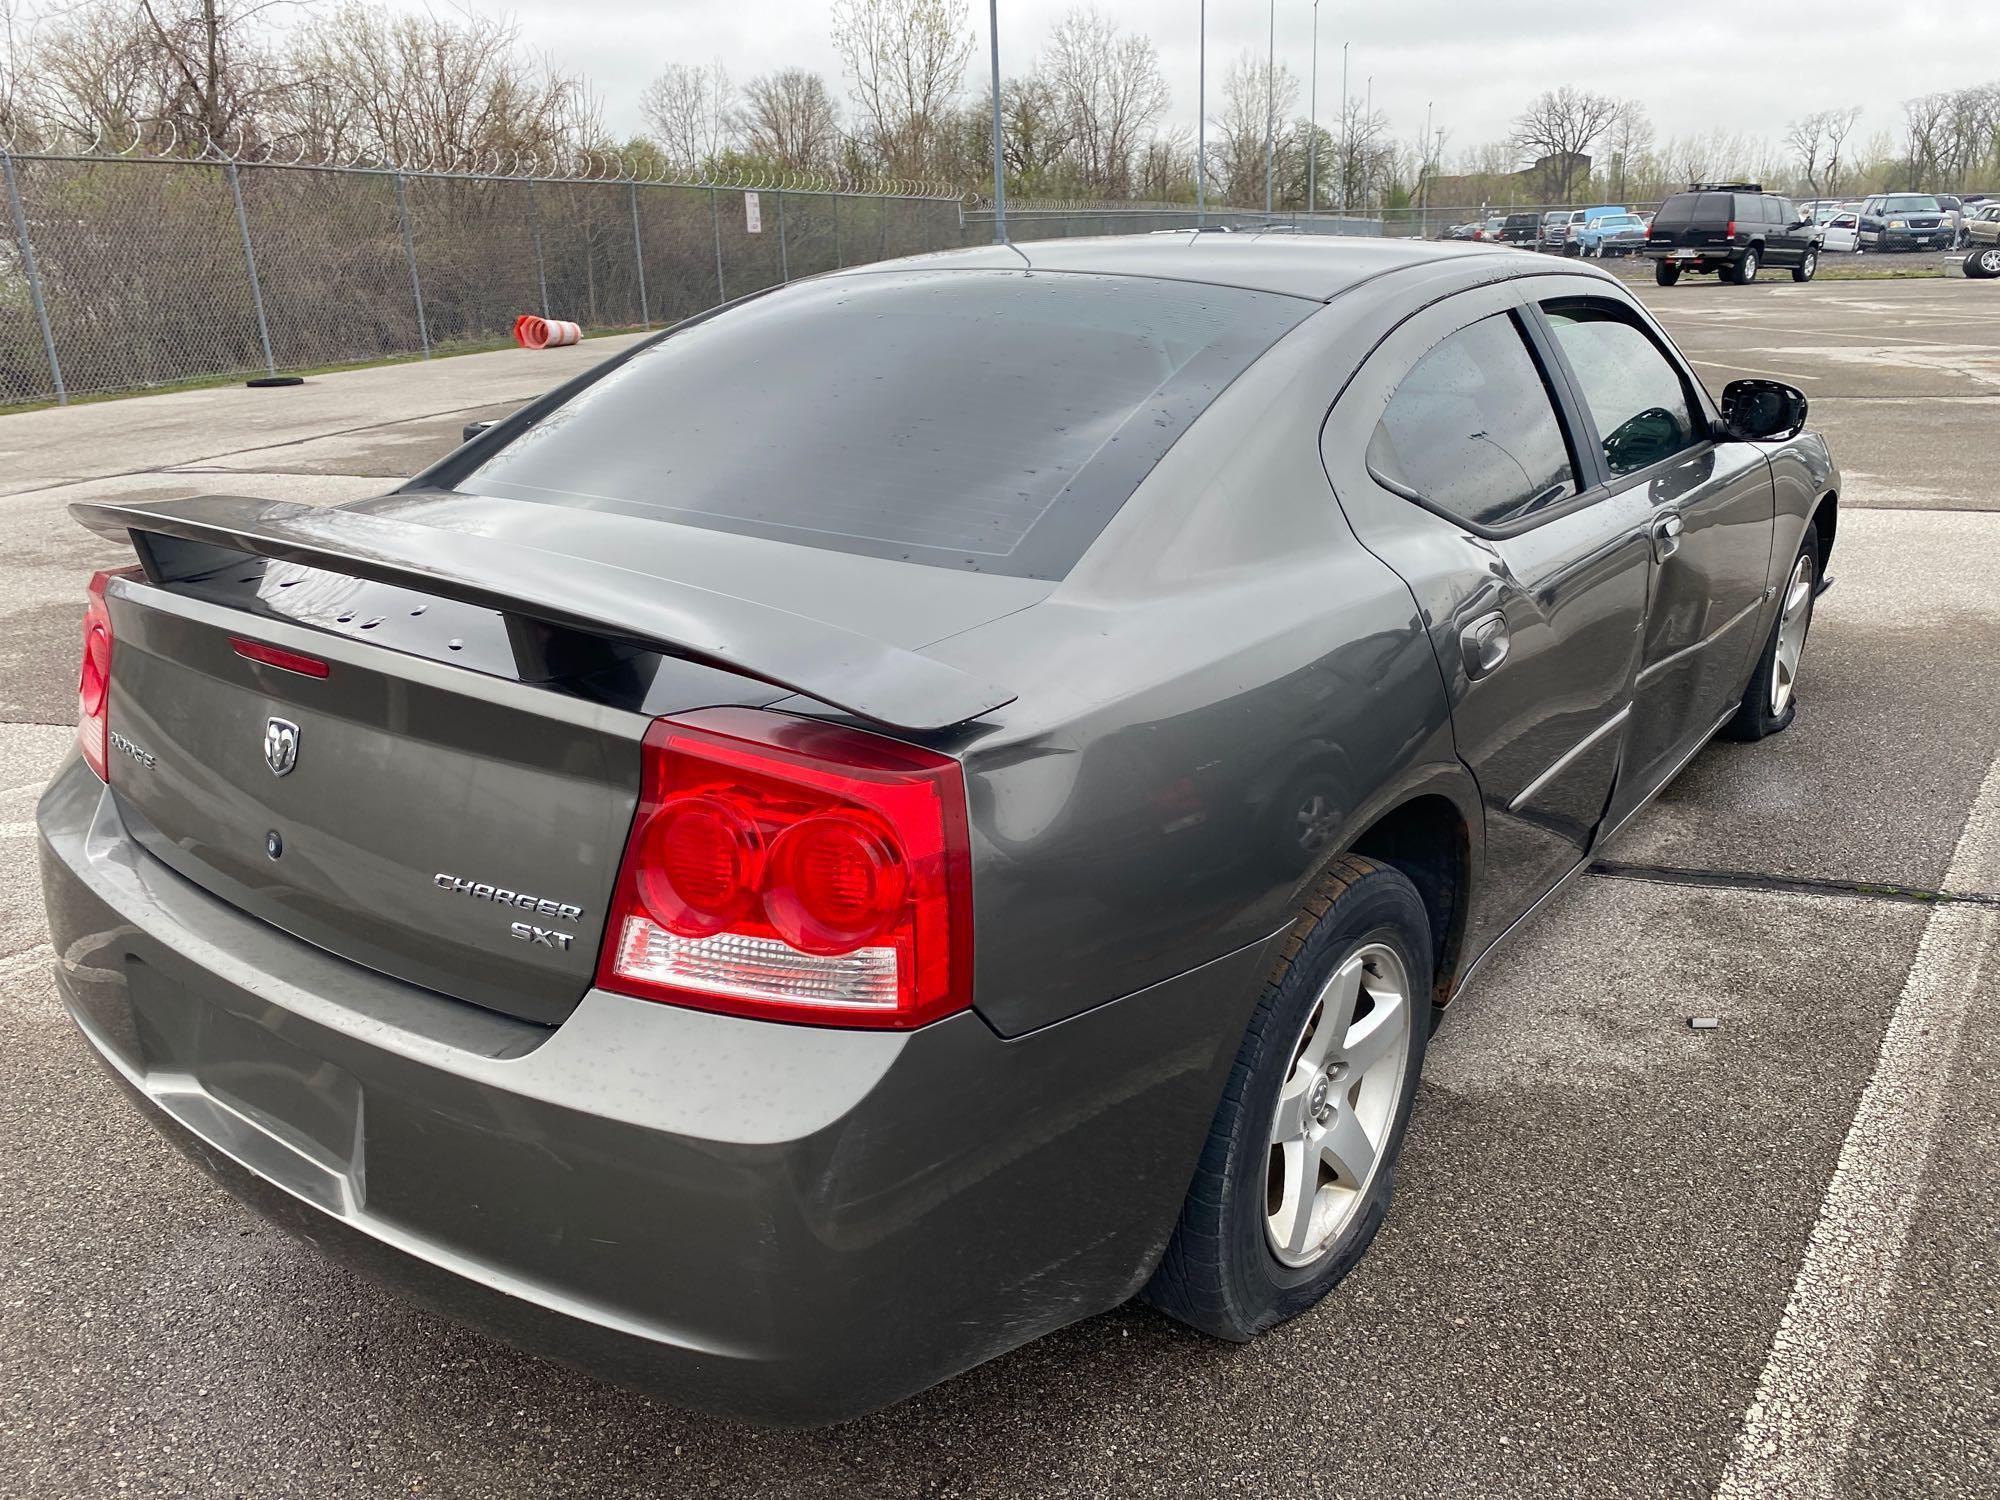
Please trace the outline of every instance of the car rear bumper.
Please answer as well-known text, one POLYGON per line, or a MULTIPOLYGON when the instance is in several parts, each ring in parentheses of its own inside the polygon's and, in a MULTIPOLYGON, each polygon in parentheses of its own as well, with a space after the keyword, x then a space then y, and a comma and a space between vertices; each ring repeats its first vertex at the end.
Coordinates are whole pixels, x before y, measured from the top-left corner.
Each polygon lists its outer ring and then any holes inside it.
POLYGON ((1043 1030, 1004 1041, 971 1012, 904 1034, 799 1027, 678 1009, 593 990, 558 1028, 517 1021, 362 969, 246 916, 177 876, 126 837, 112 796, 74 757, 40 804, 41 857, 61 998, 96 1053, 159 1128, 226 1186, 315 1245, 427 1304, 521 1345, 681 1404, 793 1427, 860 1416, 1061 1325, 1118 1304, 1144 1284, 1170 1232, 1271 948, 1263 943, 1043 1030))

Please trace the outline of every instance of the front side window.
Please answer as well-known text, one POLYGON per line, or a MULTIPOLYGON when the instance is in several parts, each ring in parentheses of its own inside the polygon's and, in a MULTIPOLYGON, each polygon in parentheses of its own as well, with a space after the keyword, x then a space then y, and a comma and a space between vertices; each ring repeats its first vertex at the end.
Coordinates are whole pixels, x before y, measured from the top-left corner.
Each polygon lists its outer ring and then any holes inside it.
POLYGON ((1693 445, 1697 438, 1690 397, 1679 373, 1653 340, 1625 312, 1609 304, 1582 299, 1542 304, 1557 341, 1576 378, 1599 435, 1606 464, 1612 476, 1631 474, 1660 462, 1693 445))
POLYGON ((1367 451, 1368 468, 1382 483, 1461 520, 1489 529, 1519 522, 1578 493, 1574 467, 1545 381, 1511 317, 1500 313, 1457 331, 1424 356, 1400 382, 1376 427, 1367 451))

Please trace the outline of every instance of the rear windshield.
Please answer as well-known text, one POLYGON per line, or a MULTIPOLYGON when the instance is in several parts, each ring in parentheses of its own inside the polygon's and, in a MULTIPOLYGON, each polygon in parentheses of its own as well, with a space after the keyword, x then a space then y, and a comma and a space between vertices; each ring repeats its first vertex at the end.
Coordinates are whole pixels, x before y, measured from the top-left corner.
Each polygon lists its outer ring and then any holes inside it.
POLYGON ((1724 225, 1734 216, 1733 195, 1728 193, 1684 193, 1668 198, 1657 212, 1654 222, 1655 230, 1680 228, 1694 223, 1724 225))
POLYGON ((873 273, 812 281, 748 302, 639 351, 456 482, 470 493, 626 514, 855 553, 1032 578, 1061 579, 1169 446, 1235 376, 1318 304, 1303 299, 1207 285, 1128 277, 998 270, 873 273))

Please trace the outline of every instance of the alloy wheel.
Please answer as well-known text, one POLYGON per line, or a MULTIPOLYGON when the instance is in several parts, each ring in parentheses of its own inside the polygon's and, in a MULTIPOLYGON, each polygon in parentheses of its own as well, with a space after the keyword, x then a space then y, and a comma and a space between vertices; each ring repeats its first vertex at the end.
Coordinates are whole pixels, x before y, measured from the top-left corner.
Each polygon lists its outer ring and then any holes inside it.
POLYGON ((1803 553, 1796 562, 1786 588, 1773 661, 1769 693, 1770 711, 1774 717, 1782 715, 1792 699, 1799 662, 1809 622, 1814 583, 1814 568, 1811 556, 1803 553))
POLYGON ((2000 247, 1986 249, 1980 253, 1979 263, 1983 271, 1990 277, 2000 277, 2000 247))
POLYGON ((1266 1236, 1273 1254, 1287 1266, 1306 1267, 1326 1253, 1362 1206, 1389 1142, 1410 1056, 1411 1002, 1406 968, 1391 947, 1375 942, 1349 955, 1323 986, 1293 1046, 1291 1063, 1273 1115, 1267 1173, 1266 1236))

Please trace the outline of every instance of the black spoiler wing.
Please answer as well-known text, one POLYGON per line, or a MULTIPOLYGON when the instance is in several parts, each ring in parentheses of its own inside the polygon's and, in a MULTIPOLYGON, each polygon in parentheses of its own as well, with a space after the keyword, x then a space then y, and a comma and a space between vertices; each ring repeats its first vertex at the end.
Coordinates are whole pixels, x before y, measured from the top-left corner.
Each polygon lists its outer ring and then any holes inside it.
POLYGON ((973 720, 1015 699, 1008 689, 912 651, 774 606, 673 579, 485 537, 352 511, 236 496, 212 495, 154 503, 75 502, 68 508, 91 531, 118 540, 130 539, 153 582, 165 581, 147 536, 177 539, 415 589, 519 618, 689 658, 814 698, 873 722, 908 730, 936 730, 973 720))

